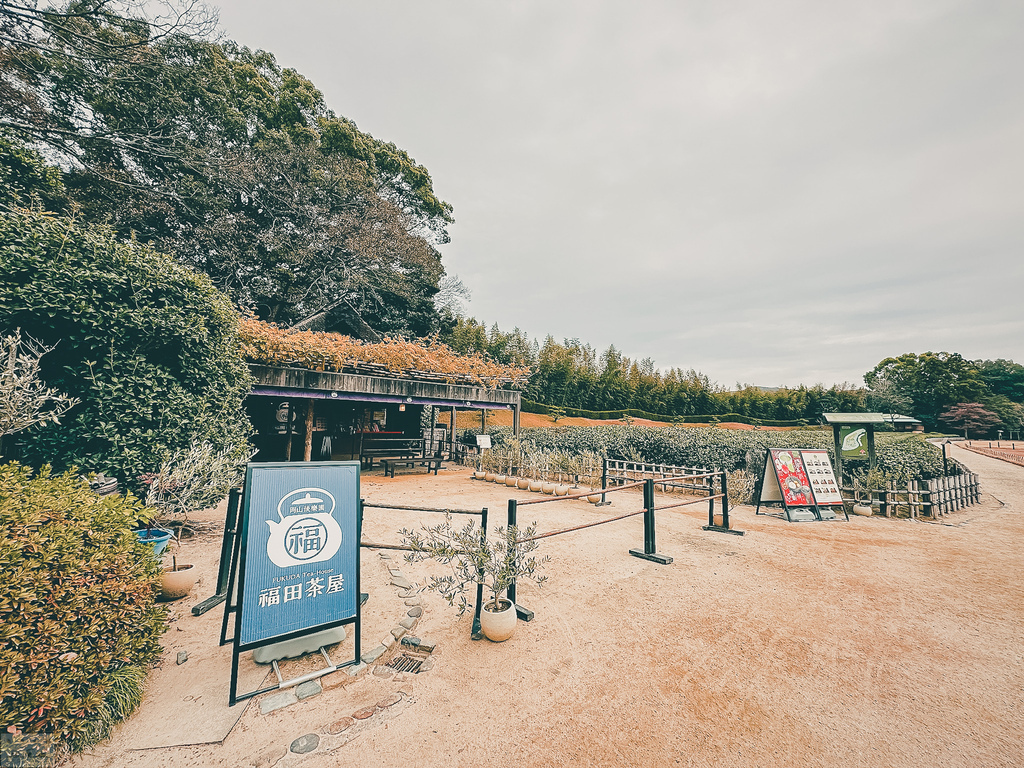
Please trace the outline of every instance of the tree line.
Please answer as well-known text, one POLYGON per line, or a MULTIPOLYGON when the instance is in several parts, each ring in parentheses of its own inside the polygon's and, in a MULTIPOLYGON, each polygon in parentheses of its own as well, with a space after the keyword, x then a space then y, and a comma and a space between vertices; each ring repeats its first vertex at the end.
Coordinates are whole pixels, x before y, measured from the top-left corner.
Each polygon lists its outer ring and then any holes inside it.
POLYGON ((669 417, 736 413, 755 419, 820 421, 822 412, 854 412, 875 411, 915 416, 930 431, 964 427, 964 414, 949 414, 957 405, 975 405, 968 423, 985 433, 999 428, 1020 430, 1024 424, 1024 366, 1006 359, 969 361, 956 353, 912 353, 885 359, 864 375, 866 387, 849 384, 770 389, 748 385, 727 389, 695 369, 658 370, 651 358, 632 360, 612 345, 602 352, 576 338, 558 342, 549 334, 542 345, 517 328, 508 333, 472 318, 456 317, 441 339, 458 352, 481 354, 503 364, 527 366, 533 371, 523 397, 549 406, 604 411, 635 409, 669 417))

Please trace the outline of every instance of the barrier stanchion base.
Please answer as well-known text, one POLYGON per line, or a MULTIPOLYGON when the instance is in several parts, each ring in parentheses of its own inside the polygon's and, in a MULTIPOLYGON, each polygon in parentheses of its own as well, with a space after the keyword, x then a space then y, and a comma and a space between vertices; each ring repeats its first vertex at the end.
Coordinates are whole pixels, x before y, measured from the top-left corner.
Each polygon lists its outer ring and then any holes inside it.
POLYGON ((597 507, 611 506, 613 502, 607 501, 601 501, 594 505, 597 507))
POLYGON ((483 635, 480 622, 480 619, 475 617, 473 623, 471 634, 471 640, 483 640, 483 635))
POLYGON ((632 556, 661 564, 670 564, 675 561, 672 557, 655 553, 647 553, 642 550, 636 549, 630 549, 629 552, 632 556))
POLYGON ((535 616, 534 612, 518 604, 515 605, 517 615, 519 619, 523 620, 528 622, 533 620, 535 616))
POLYGON ((726 533, 736 535, 744 535, 746 531, 734 530, 720 526, 706 525, 702 526, 702 530, 726 533))

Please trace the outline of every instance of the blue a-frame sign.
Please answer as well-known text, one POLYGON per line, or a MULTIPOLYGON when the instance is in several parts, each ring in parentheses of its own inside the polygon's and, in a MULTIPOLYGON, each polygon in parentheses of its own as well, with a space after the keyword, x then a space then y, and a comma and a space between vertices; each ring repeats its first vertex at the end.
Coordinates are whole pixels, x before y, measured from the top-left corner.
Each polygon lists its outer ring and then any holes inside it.
POLYGON ((250 463, 247 467, 241 514, 238 523, 235 550, 222 631, 222 645, 225 641, 229 614, 235 614, 230 704, 274 689, 278 686, 242 694, 237 694, 237 670, 239 653, 346 624, 355 623, 355 652, 353 660, 330 669, 358 664, 360 655, 360 614, 359 551, 361 521, 360 464, 356 461, 305 463, 250 463))

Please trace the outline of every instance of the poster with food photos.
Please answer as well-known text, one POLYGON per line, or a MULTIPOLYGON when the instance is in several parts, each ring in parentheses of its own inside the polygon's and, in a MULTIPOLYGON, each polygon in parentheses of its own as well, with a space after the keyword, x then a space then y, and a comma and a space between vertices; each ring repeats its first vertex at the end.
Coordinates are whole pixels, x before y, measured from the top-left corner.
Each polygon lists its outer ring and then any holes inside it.
POLYGON ((816 504, 820 506, 842 505, 843 501, 839 486, 836 480, 827 450, 800 450, 807 479, 816 504))
POLYGON ((804 506, 813 506, 814 502, 807 473, 799 450, 777 449, 770 449, 770 456, 774 471, 784 503, 787 507, 804 506))

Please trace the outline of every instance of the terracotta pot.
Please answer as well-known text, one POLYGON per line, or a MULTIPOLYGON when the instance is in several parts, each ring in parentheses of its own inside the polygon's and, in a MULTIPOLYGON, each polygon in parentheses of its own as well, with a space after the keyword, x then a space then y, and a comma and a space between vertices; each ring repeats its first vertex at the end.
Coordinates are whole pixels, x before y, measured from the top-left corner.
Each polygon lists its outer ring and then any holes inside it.
POLYGON ((542 491, 543 482, 539 480, 529 480, 529 490, 533 492, 538 492, 542 491))
POLYGON ((519 478, 517 485, 518 489, 525 490, 530 487, 530 480, 526 478, 519 478))
POLYGON ((481 613, 481 629, 484 635, 493 642, 502 642, 510 638, 514 633, 518 621, 514 604, 506 599, 498 599, 499 607, 504 610, 496 611, 488 609, 494 607, 494 603, 485 604, 481 613))
POLYGON ((161 593, 164 598, 173 600, 182 598, 189 594, 198 577, 198 573, 192 564, 178 564, 177 570, 165 569, 161 579, 161 593))

